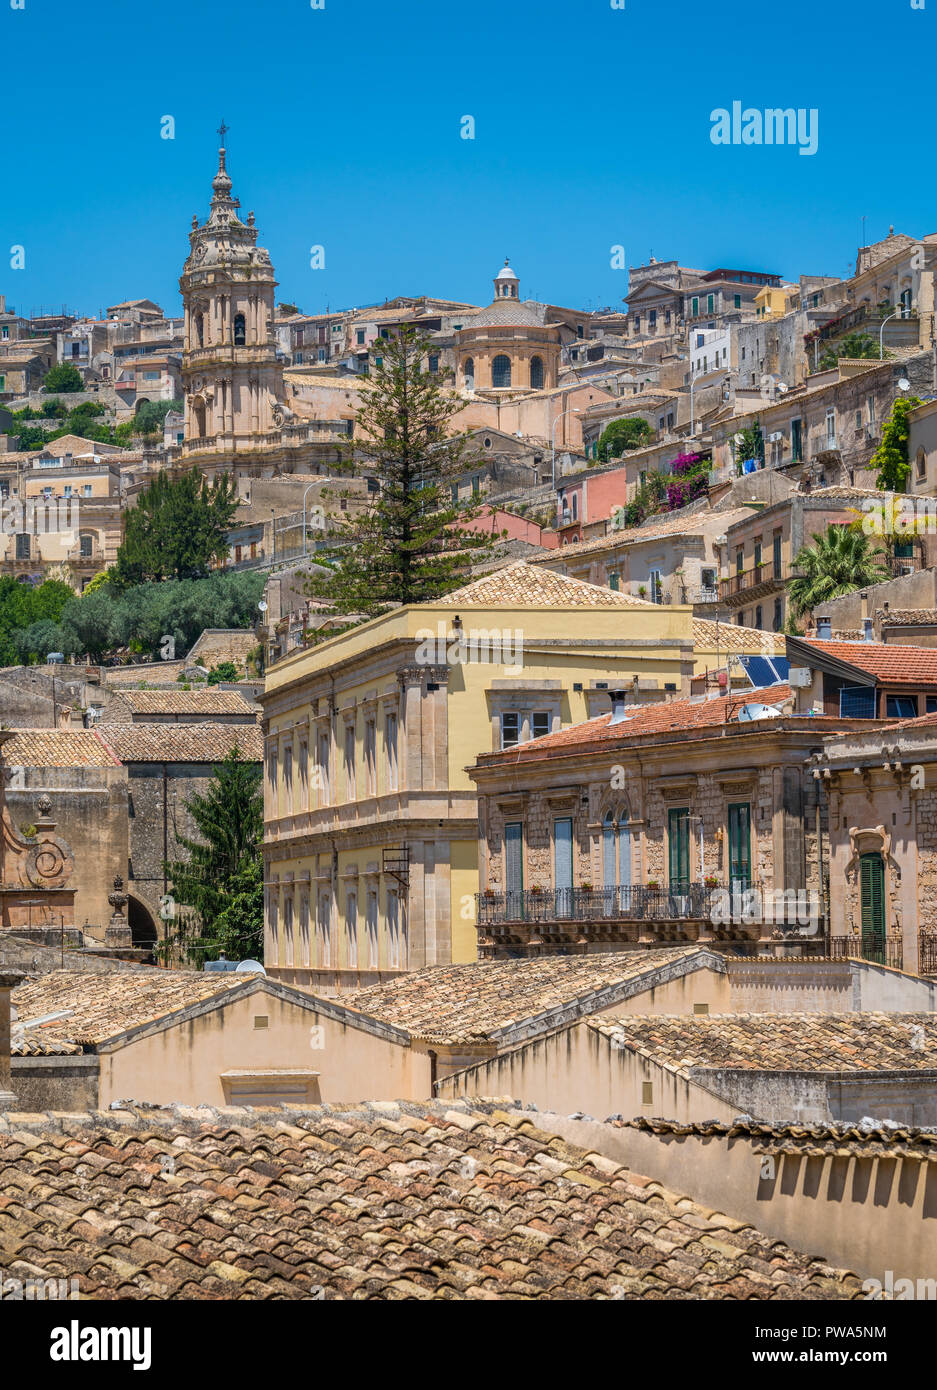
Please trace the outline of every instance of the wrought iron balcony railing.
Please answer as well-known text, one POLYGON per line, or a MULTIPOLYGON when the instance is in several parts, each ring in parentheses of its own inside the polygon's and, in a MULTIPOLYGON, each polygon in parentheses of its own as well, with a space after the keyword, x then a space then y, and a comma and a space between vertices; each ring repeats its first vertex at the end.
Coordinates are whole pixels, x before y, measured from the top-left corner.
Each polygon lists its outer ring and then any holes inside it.
POLYGON ((646 885, 624 886, 600 889, 575 888, 511 891, 506 893, 486 892, 477 895, 479 925, 513 922, 579 921, 605 919, 639 920, 644 919, 668 920, 708 918, 712 909, 713 886, 696 883, 674 888, 646 885))

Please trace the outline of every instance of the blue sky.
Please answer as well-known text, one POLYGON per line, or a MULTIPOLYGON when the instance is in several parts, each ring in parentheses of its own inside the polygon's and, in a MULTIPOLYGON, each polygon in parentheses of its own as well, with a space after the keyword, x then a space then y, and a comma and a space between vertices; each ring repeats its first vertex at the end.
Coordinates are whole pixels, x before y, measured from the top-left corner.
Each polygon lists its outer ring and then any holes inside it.
POLYGON ((486 304, 495 272, 509 253, 524 296, 589 307, 621 303, 628 276, 610 268, 610 247, 622 244, 629 264, 674 257, 691 266, 760 268, 786 275, 847 273, 865 214, 868 241, 886 235, 890 223, 914 236, 937 230, 933 177, 933 85, 937 0, 916 11, 908 0, 790 0, 783 4, 634 0, 614 11, 609 0, 396 0, 326 0, 322 11, 301 0, 164 3, 148 6, 32 0, 16 11, 1 0, 3 193, 0 197, 0 291, 22 313, 66 305, 87 314, 124 298, 150 296, 178 314, 178 285, 192 214, 206 215, 222 116, 228 124, 228 166, 244 211, 252 207, 280 280, 279 296, 313 312, 421 292, 486 304), (749 107, 817 108, 820 150, 810 158, 789 147, 712 145, 709 113, 736 100, 749 107), (26 249, 26 270, 10 270, 8 246, 26 249), (325 270, 310 270, 309 248, 325 246, 325 270), (464 115, 475 117, 475 140, 459 138, 464 115), (159 138, 164 114, 175 119, 175 140, 159 138))

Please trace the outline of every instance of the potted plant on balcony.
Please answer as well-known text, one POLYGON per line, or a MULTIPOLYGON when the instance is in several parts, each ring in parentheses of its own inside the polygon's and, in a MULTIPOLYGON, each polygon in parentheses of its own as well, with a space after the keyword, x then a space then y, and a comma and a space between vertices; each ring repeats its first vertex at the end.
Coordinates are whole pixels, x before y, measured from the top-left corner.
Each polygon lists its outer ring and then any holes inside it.
POLYGON ((648 879, 646 886, 650 889, 656 890, 660 888, 660 883, 658 879, 648 879))
POLYGON ((711 889, 719 887, 719 882, 718 878, 712 875, 709 875, 704 878, 704 886, 711 889))
POLYGON ((648 590, 646 585, 640 584, 642 585, 638 585, 638 594, 642 599, 646 598, 648 590))
POLYGON ((495 891, 490 887, 486 887, 482 895, 487 899, 492 899, 495 895, 495 891))
POLYGON ((593 888, 592 882, 587 880, 583 880, 580 884, 580 888, 582 891, 591 892, 593 888))
POLYGON ((544 890, 542 885, 536 884, 537 885, 532 885, 530 890, 533 895, 542 895, 544 890))

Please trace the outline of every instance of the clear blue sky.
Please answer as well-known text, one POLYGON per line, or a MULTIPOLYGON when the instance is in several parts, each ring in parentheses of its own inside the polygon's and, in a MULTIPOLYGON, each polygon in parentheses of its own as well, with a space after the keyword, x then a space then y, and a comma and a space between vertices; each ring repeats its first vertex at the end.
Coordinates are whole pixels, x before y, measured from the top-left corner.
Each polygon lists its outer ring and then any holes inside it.
POLYGON ((199 0, 153 5, 27 0, 21 11, 0 0, 2 191, 0 195, 0 291, 21 312, 61 306, 88 313, 128 297, 151 297, 178 314, 178 285, 192 214, 206 215, 222 116, 230 127, 228 165, 245 213, 252 207, 281 284, 277 295, 313 312, 421 292, 486 304, 492 276, 509 253, 524 296, 588 307, 620 303, 628 276, 609 266, 610 246, 623 243, 629 263, 677 257, 688 266, 762 268, 785 275, 847 273, 866 215, 868 241, 886 235, 890 223, 914 236, 937 230, 933 160, 937 0, 919 12, 906 0, 788 0, 780 7, 735 0, 627 0, 624 12, 603 0, 330 0, 318 12, 305 0, 199 0), (818 108, 819 152, 806 158, 790 147, 716 147, 710 141, 710 112, 737 100, 751 107, 818 108), (26 246, 26 271, 8 269, 12 244, 26 246), (325 270, 309 269, 311 245, 325 245, 325 270), (475 141, 459 138, 463 115, 476 119, 475 141), (175 117, 175 140, 159 138, 163 115, 175 117))

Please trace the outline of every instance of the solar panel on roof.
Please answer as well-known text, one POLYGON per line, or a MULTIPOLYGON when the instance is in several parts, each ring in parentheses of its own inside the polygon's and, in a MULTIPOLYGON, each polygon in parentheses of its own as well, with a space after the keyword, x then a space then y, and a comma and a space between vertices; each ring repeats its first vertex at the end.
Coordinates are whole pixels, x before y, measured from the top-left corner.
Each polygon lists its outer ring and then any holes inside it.
POLYGON ((757 689, 780 683, 786 683, 789 677, 790 663, 786 657, 746 656, 740 656, 741 663, 753 687, 757 689))

